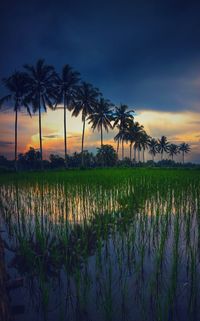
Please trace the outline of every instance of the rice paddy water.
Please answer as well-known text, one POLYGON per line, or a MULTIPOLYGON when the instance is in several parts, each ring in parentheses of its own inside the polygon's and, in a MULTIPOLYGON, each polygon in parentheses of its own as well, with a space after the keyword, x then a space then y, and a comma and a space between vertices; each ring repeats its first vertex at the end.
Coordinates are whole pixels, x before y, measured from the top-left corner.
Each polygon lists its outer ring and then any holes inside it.
POLYGON ((24 286, 10 292, 11 304, 23 306, 22 312, 14 317, 15 321, 64 320, 111 320, 116 321, 127 320, 144 321, 176 320, 185 321, 200 321, 200 170, 144 169, 101 169, 95 170, 36 173, 2 174, 0 178, 0 225, 1 235, 5 245, 5 264, 10 278, 24 278, 24 286))

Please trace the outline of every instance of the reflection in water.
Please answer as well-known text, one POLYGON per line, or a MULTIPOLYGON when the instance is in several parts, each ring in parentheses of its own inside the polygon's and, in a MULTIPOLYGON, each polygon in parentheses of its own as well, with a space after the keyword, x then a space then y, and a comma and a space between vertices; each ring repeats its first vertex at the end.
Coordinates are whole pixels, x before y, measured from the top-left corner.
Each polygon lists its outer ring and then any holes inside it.
POLYGON ((1 221, 2 229, 6 230, 4 237, 8 260, 10 274, 23 276, 25 280, 25 287, 11 296, 14 302, 18 296, 26 307, 25 313, 15 320, 57 320, 178 320, 200 320, 199 294, 200 216, 200 182, 194 175, 179 179, 139 176, 133 178, 125 179, 118 183, 107 185, 92 183, 69 183, 58 180, 53 183, 42 180, 27 183, 15 181, 11 184, 4 184, 0 187, 1 221))

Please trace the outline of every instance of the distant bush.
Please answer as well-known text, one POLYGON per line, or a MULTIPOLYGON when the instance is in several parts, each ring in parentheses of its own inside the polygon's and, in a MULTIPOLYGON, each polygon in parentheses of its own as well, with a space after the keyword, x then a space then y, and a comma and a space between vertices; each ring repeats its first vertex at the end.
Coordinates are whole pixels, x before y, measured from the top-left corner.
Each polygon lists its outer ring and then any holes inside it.
POLYGON ((118 157, 117 158, 117 154, 113 147, 110 145, 102 145, 102 147, 101 148, 97 148, 97 153, 95 159, 96 166, 102 166, 111 167, 116 165, 118 157))
MULTIPOLYGON (((156 162, 149 160, 146 162, 136 162, 126 157, 122 160, 118 160, 117 153, 111 145, 104 145, 100 148, 97 148, 97 154, 95 155, 85 150, 83 154, 84 164, 84 168, 109 167, 135 167, 176 168, 200 168, 200 164, 194 164, 189 162, 184 164, 173 161, 167 159, 156 162)), ((40 152, 31 147, 26 153, 18 155, 18 170, 40 170, 41 168, 40 152)), ((48 160, 43 160, 43 169, 65 169, 65 162, 64 158, 57 154, 51 154, 48 160)), ((70 168, 81 168, 82 158, 82 154, 76 152, 71 155, 67 155, 67 166, 70 170, 70 168)), ((0 172, 15 171, 14 161, 7 160, 4 156, 0 156, 0 172)))
POLYGON ((63 158, 56 154, 51 154, 49 158, 50 160, 51 169, 52 168, 64 168, 65 166, 65 162, 64 158, 63 158))

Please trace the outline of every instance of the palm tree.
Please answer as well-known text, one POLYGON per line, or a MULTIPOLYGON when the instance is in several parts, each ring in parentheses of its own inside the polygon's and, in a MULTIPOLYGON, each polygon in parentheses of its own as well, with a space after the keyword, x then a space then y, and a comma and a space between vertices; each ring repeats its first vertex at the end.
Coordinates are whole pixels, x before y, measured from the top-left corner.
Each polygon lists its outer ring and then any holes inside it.
POLYGON ((76 92, 75 98, 73 101, 73 111, 72 116, 73 116, 77 117, 81 112, 82 114, 83 129, 82 132, 82 143, 81 150, 82 160, 81 162, 83 167, 83 155, 84 141, 85 129, 86 119, 89 115, 93 113, 94 109, 98 102, 97 100, 100 95, 100 93, 98 89, 93 87, 92 85, 85 82, 83 82, 81 86, 79 86, 76 92))
POLYGON ((143 126, 141 125, 137 122, 132 121, 128 124, 127 133, 127 139, 130 143, 130 161, 132 158, 132 148, 134 144, 134 158, 136 161, 136 148, 135 144, 138 139, 138 138, 140 134, 143 130, 143 126))
POLYGON ((161 160, 163 160, 163 155, 165 151, 167 153, 168 151, 169 143, 167 142, 167 138, 166 136, 162 136, 161 139, 158 140, 158 152, 161 153, 161 160))
POLYGON ((136 149, 138 152, 138 162, 140 162, 140 153, 143 147, 142 139, 143 139, 144 132, 143 131, 139 131, 141 132, 138 132, 134 146, 134 154, 136 154, 136 149))
MULTIPOLYGON (((124 132, 128 125, 129 124, 133 121, 134 117, 133 115, 134 111, 135 110, 129 110, 129 108, 128 106, 124 104, 120 104, 120 106, 115 108, 115 111, 113 115, 114 120, 113 129, 116 125, 117 127, 117 128, 123 132, 124 132)), ((123 146, 124 141, 120 139, 116 139, 117 141, 117 154, 119 150, 119 142, 122 141, 122 154, 124 154, 123 148, 124 144, 123 146)), ((119 137, 121 136, 119 133, 119 137)))
POLYGON ((191 147, 187 143, 183 142, 184 143, 180 144, 179 149, 180 152, 182 152, 182 161, 184 165, 184 162, 185 154, 189 153, 191 151, 191 147))
POLYGON ((171 157, 172 161, 175 154, 176 156, 179 152, 179 149, 177 145, 175 144, 170 144, 168 147, 168 152, 171 157))
POLYGON ((74 97, 76 89, 77 89, 77 83, 79 82, 80 78, 79 79, 80 74, 72 69, 69 65, 65 65, 62 70, 61 76, 57 75, 55 85, 57 98, 55 107, 56 109, 57 105, 63 103, 64 105, 64 141, 65 161, 65 165, 67 168, 67 117, 66 113, 67 109, 70 110, 72 109, 71 105, 70 105, 74 97))
POLYGON ((128 134, 127 127, 123 126, 125 127, 121 127, 120 125, 115 126, 118 128, 118 132, 116 136, 115 135, 114 140, 118 142, 118 146, 119 146, 119 142, 122 142, 122 161, 124 158, 124 141, 128 141, 128 134))
POLYGON ((145 156, 144 154, 146 149, 148 149, 149 144, 149 140, 150 138, 148 134, 144 131, 141 133, 141 138, 140 138, 142 150, 143 152, 143 164, 145 161, 145 156))
POLYGON ((133 144, 135 141, 135 133, 134 129, 135 129, 134 125, 134 121, 130 122, 128 125, 126 139, 128 143, 129 141, 129 150, 130 151, 129 154, 130 152, 129 156, 131 162, 132 160, 132 148, 133 144))
POLYGON ((53 100, 54 102, 56 97, 55 94, 55 89, 54 84, 56 75, 53 67, 49 65, 46 65, 44 59, 39 59, 35 66, 29 65, 25 65, 24 67, 27 72, 28 83, 29 99, 31 104, 33 108, 33 113, 39 112, 39 128, 40 146, 40 150, 41 166, 44 167, 42 162, 43 158, 42 139, 42 131, 41 116, 42 108, 46 113, 47 106, 53 109, 53 100))
POLYGON ((14 106, 15 118, 15 168, 17 171, 17 152, 18 142, 17 138, 18 128, 18 111, 19 113, 21 107, 26 107, 26 109, 31 117, 31 113, 28 105, 27 98, 27 78, 25 73, 21 72, 16 72, 8 78, 4 79, 3 78, 3 83, 10 93, 2 98, 1 97, 0 104, 0 108, 5 102, 10 101, 12 102, 14 106))
POLYGON ((111 122, 113 119, 113 114, 111 108, 113 105, 108 101, 110 100, 105 100, 104 98, 100 98, 100 101, 95 105, 93 110, 91 114, 88 118, 89 122, 89 124, 92 123, 92 128, 94 131, 97 127, 97 130, 101 132, 101 148, 103 145, 103 127, 108 133, 109 128, 111 129, 112 127, 111 122))
POLYGON ((148 143, 149 148, 149 152, 152 156, 152 157, 153 162, 156 154, 157 154, 158 150, 158 143, 156 139, 152 138, 149 140, 149 145, 148 143))

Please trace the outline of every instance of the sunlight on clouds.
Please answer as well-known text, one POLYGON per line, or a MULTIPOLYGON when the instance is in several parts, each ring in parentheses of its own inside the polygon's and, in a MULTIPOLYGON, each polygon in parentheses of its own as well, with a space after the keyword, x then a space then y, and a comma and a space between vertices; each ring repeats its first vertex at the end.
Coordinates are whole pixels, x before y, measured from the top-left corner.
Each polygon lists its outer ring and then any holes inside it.
MULTIPOLYGON (((194 158, 200 160, 200 121, 200 113, 186 112, 172 113, 147 110, 140 109, 135 116, 135 121, 139 121, 144 127, 148 134, 157 139, 163 135, 167 136, 168 140, 177 144, 184 141, 190 143, 192 147, 192 152, 188 159, 194 158)), ((43 141, 44 157, 48 158, 49 154, 52 153, 64 154, 63 137, 64 132, 63 119, 63 109, 59 109, 56 111, 48 110, 48 112, 42 115, 42 129, 43 141)), ((18 139, 18 152, 23 152, 31 146, 35 148, 39 148, 39 138, 38 115, 35 115, 31 118, 24 114, 19 114, 18 139)), ((80 152, 81 148, 82 120, 80 116, 76 118, 71 116, 69 111, 67 114, 67 124, 68 146, 68 152, 72 153, 75 151, 80 152)), ((0 129, 1 141, 5 141, 14 142, 14 115, 11 113, 0 114, 0 129)), ((97 147, 100 147, 100 133, 96 131, 91 130, 90 125, 86 124, 85 141, 85 149, 95 151, 97 147)), ((14 149, 12 144, 2 144, 0 147, 0 153, 7 155, 8 158, 13 158, 14 149)), ((112 144, 116 149, 116 142, 114 142, 113 138, 116 133, 116 129, 107 134, 104 130, 104 143, 112 144)), ((126 155, 128 155, 128 145, 126 145, 126 155)))
MULTIPOLYGON (((153 137, 158 138, 163 135, 167 136, 168 140, 171 142, 178 144, 185 142, 191 144, 192 152, 185 157, 189 161, 200 162, 200 125, 199 121, 200 117, 199 113, 190 112, 172 113, 152 111, 141 110, 136 118, 137 121, 141 122, 144 126, 149 135, 153 137)), ((178 161, 180 159, 180 155, 177 158, 178 161)))
MULTIPOLYGON (((42 121, 43 126, 45 133, 52 132, 54 132, 61 136, 63 136, 64 132, 64 123, 63 109, 59 109, 55 111, 49 110, 47 113, 43 114, 42 121)), ((76 118, 71 116, 71 112, 67 111, 67 126, 69 130, 70 131, 77 132, 81 132, 82 128, 82 124, 80 116, 76 118)))
POLYGON ((152 136, 158 138, 162 135, 167 136, 169 140, 190 141, 198 141, 196 136, 200 133, 199 126, 199 122, 195 123, 195 119, 199 119, 199 113, 188 112, 176 113, 170 113, 153 111, 149 111, 141 110, 138 115, 135 119, 136 120, 143 124, 147 132, 152 136))

